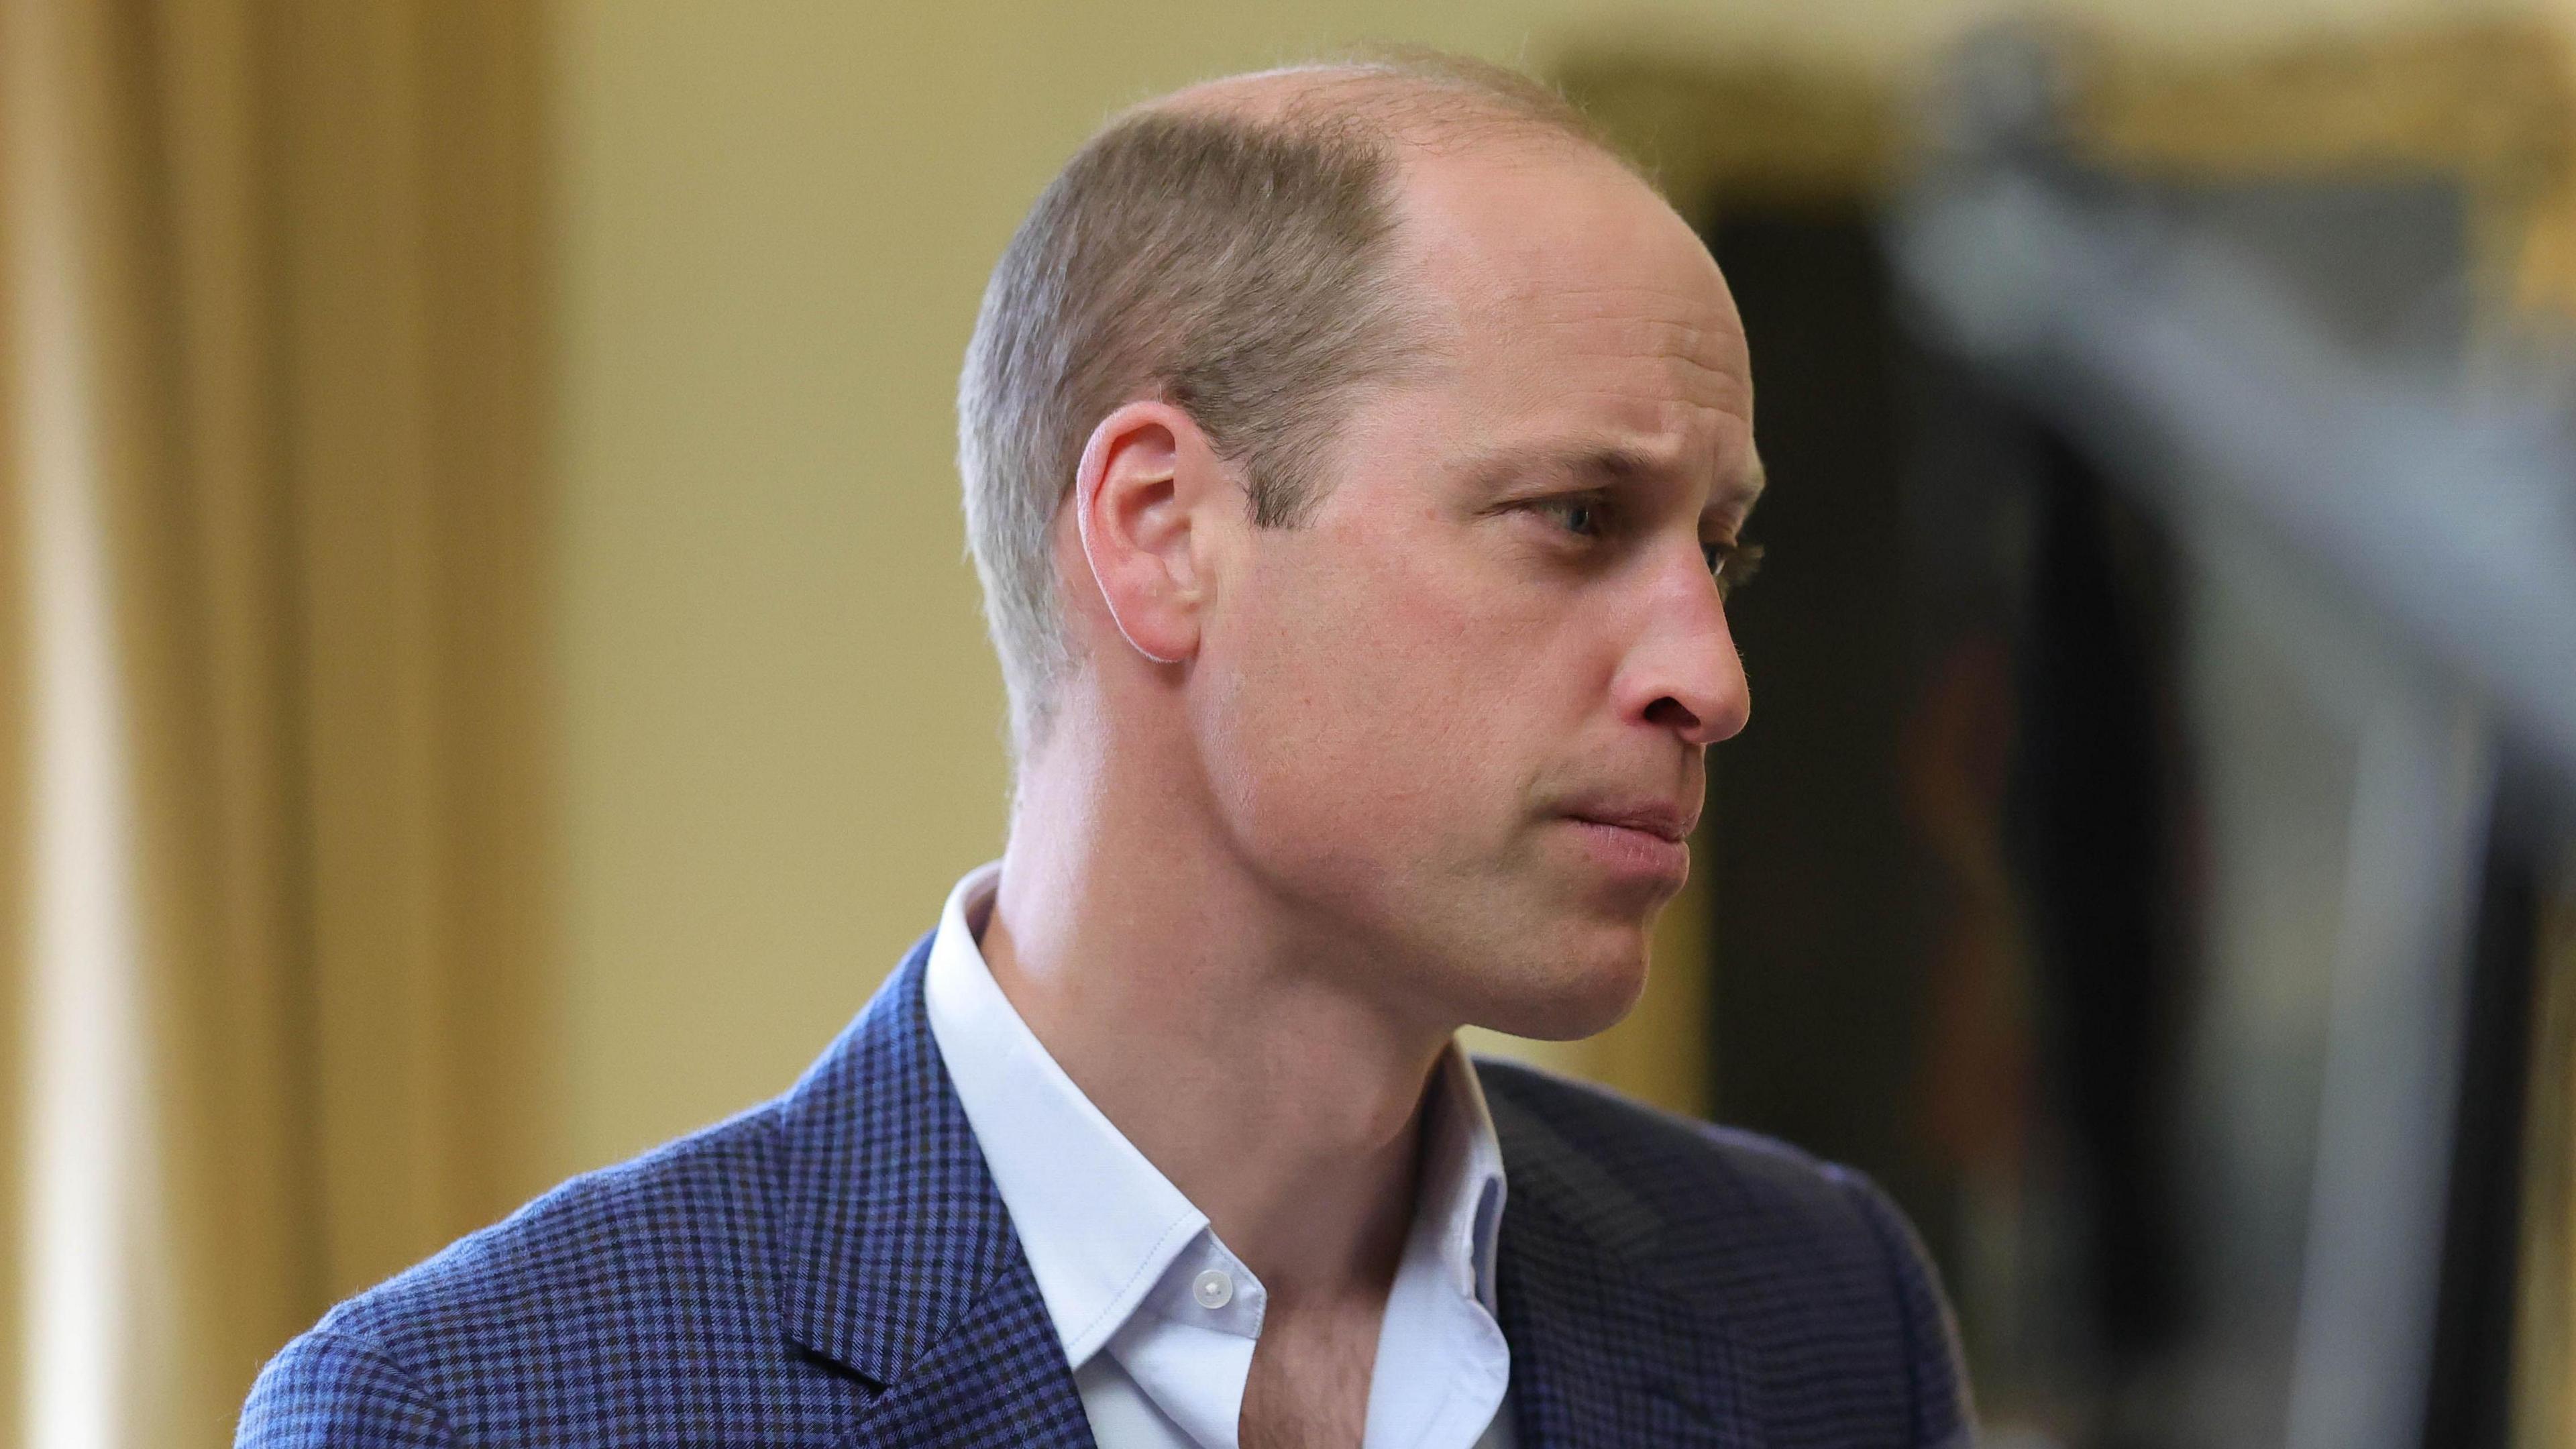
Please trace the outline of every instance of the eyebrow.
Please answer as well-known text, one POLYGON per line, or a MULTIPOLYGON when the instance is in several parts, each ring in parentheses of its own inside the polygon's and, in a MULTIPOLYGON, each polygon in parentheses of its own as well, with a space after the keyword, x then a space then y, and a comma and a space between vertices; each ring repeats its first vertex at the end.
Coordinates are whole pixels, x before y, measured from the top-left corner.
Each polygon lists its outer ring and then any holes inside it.
POLYGON ((1747 464, 1712 491, 1711 508, 1734 506, 1739 513, 1748 513, 1760 500, 1768 486, 1767 470, 1758 450, 1748 450, 1747 464))
MULTIPOLYGON (((1569 477, 1606 487, 1629 483, 1670 471, 1662 462, 1642 452, 1617 446, 1536 444, 1506 446, 1475 459, 1467 471, 1485 487, 1497 487, 1510 478, 1540 473, 1569 477)), ((1758 452, 1750 452, 1743 466, 1726 471, 1712 490, 1706 511, 1748 513, 1767 488, 1767 473, 1758 452)))

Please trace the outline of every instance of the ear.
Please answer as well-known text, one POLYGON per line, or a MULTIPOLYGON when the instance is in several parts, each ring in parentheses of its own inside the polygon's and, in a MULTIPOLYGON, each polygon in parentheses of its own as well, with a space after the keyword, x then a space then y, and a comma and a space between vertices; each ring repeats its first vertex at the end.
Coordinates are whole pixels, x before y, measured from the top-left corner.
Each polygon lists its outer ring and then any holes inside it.
POLYGON ((1208 591, 1209 507, 1228 486, 1209 442, 1185 411, 1161 401, 1133 401, 1111 412, 1093 430, 1078 467, 1073 501, 1083 553, 1111 617, 1129 644, 1156 663, 1175 664, 1196 654, 1208 591))

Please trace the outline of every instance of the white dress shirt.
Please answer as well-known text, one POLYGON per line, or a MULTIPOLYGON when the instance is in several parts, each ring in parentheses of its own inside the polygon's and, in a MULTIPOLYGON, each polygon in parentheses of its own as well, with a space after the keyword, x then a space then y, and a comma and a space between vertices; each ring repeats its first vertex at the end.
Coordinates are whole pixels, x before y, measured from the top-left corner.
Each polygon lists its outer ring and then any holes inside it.
MULTIPOLYGON (((931 949, 925 988, 928 1022, 1061 1341, 1096 1440, 1103 1449, 1236 1449, 1241 1402, 1267 1299, 1263 1284, 1217 1239, 1207 1219, 1072 1082, 997 987, 978 946, 1000 875, 998 862, 969 873, 950 895, 931 949)), ((1367 1408, 1364 1449, 1512 1449, 1505 1399, 1510 1355, 1495 1316, 1494 1261, 1504 1190, 1499 1144, 1472 1063, 1453 1043, 1432 1096, 1416 1211, 1383 1315, 1367 1408)))

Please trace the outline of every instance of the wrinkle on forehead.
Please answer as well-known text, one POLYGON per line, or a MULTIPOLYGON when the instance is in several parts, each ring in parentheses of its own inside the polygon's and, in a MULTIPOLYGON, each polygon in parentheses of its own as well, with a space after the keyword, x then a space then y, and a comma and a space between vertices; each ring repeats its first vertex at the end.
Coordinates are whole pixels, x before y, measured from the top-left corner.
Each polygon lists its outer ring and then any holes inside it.
POLYGON ((1695 233, 1646 188, 1613 168, 1579 160, 1542 172, 1475 159, 1426 162, 1407 180, 1403 263, 1449 325, 1436 343, 1446 358, 1459 443, 1473 450, 1513 440, 1540 450, 1607 447, 1657 463, 1657 471, 1704 480, 1715 507, 1741 515, 1758 485, 1749 358, 1739 315, 1714 262, 1695 233))
POLYGON ((1527 335, 1561 339, 1552 349, 1561 356, 1597 359, 1606 369, 1602 382, 1614 385, 1651 377, 1674 400, 1688 406, 1704 407, 1751 423, 1752 402, 1747 357, 1740 330, 1711 317, 1615 315, 1553 319, 1523 325, 1527 335))

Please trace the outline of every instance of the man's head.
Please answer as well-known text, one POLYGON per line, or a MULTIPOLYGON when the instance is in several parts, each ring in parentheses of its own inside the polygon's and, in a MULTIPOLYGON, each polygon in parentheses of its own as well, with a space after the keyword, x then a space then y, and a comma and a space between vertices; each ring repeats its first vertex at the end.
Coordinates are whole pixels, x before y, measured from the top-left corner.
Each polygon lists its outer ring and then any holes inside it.
POLYGON ((961 384, 961 454, 972 543, 1009 689, 1021 770, 1090 769, 1111 753, 1146 751, 1175 821, 1322 944, 1375 963, 1380 988, 1418 1012, 1543 1036, 1596 1030, 1633 1001, 1652 915, 1678 888, 1708 744, 1742 727, 1747 696, 1708 561, 1731 550, 1759 485, 1741 326, 1713 263, 1690 229, 1550 94, 1509 74, 1446 61, 1317 68, 1215 82, 1128 115, 1092 141, 1041 198, 994 274, 961 384))

